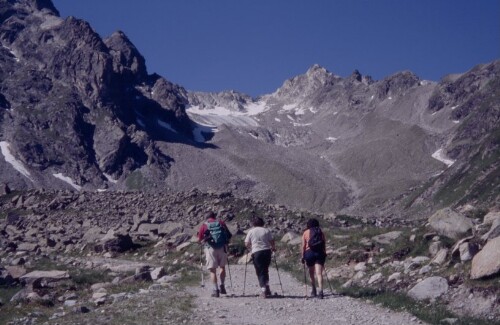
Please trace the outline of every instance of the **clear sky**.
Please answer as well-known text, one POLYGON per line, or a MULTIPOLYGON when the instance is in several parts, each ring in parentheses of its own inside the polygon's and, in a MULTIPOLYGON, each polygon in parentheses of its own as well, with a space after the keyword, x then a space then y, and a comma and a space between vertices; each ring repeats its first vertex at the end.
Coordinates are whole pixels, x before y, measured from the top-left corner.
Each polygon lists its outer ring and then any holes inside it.
POLYGON ((255 96, 274 92, 286 79, 303 73, 315 63, 340 76, 349 76, 355 69, 378 80, 402 70, 411 70, 422 79, 438 80, 446 74, 465 72, 477 64, 489 62, 500 58, 500 0, 283 0, 87 0, 83 1, 65 0, 52 0, 63 17, 74 16, 88 21, 103 38, 118 30, 124 31, 145 58, 149 74, 155 72, 189 90, 209 91, 236 90, 255 96))

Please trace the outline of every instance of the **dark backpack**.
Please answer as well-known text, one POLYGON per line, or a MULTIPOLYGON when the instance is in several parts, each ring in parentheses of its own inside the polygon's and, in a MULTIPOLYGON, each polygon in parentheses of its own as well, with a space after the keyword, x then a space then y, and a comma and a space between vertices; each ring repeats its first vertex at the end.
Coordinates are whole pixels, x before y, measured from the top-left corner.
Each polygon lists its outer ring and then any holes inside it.
POLYGON ((204 238, 206 243, 208 243, 211 247, 216 248, 220 248, 224 246, 228 243, 231 236, 227 228, 222 226, 222 225, 218 220, 213 222, 206 222, 207 229, 204 234, 204 238))
POLYGON ((308 243, 309 248, 314 252, 323 253, 325 249, 325 243, 323 235, 321 229, 318 227, 314 227, 309 229, 310 231, 310 235, 308 243))

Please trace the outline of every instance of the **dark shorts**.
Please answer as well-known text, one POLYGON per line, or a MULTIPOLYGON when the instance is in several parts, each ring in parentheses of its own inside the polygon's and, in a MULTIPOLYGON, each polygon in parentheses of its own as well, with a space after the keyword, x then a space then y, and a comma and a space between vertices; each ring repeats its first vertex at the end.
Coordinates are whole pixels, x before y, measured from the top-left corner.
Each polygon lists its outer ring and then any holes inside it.
POLYGON ((306 250, 304 256, 305 261, 307 266, 310 267, 314 266, 315 264, 319 264, 323 266, 324 266, 326 258, 326 254, 322 252, 321 253, 315 252, 311 250, 306 250))

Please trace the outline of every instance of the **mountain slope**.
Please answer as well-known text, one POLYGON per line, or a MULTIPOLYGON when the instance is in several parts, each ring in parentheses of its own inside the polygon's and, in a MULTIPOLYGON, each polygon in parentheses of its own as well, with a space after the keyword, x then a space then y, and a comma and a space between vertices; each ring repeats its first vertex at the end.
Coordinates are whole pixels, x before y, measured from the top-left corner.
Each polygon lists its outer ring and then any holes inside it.
POLYGON ((0 147, 4 159, 0 159, 0 180, 13 188, 66 188, 76 190, 103 190, 108 189, 165 191, 188 190, 195 187, 208 191, 231 191, 238 195, 315 211, 392 216, 420 215, 442 205, 483 204, 489 207, 499 205, 498 143, 500 61, 480 65, 463 74, 444 77, 439 83, 422 80, 410 71, 403 71, 378 81, 357 71, 344 79, 315 64, 303 74, 290 79, 274 92, 255 99, 233 90, 216 93, 190 92, 147 70, 145 59, 124 33, 119 31, 103 40, 86 22, 72 17, 62 20, 50 0, 0 1, 0 147))

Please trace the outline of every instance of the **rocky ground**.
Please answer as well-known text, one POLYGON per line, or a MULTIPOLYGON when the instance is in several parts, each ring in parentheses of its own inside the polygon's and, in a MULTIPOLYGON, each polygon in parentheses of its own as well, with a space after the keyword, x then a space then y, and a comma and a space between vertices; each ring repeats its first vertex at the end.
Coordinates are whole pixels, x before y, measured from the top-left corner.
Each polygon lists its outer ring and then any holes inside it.
MULTIPOLYGON (((411 320, 439 324, 443 321, 459 324, 494 324, 499 322, 500 214, 466 206, 459 211, 449 209, 439 210, 426 221, 402 222, 365 219, 342 215, 319 215, 253 200, 237 198, 230 193, 205 193, 195 190, 185 193, 161 193, 150 195, 138 192, 88 192, 44 191, 10 192, 7 188, 0 201, 0 324, 56 324, 193 323, 261 323, 265 319, 271 322, 299 323, 309 317, 305 310, 318 309, 311 316, 317 324, 335 317, 337 322, 349 324, 364 323, 407 323, 411 320), (194 242, 193 236, 206 210, 216 211, 228 224, 235 237, 229 249, 233 263, 243 258, 243 234, 249 227, 249 217, 254 214, 263 216, 279 242, 277 258, 286 297, 262 301, 250 296, 256 293, 252 267, 248 268, 246 292, 248 297, 242 297, 241 266, 232 266, 233 285, 228 292, 238 297, 212 301, 199 287, 200 248, 194 242), (299 259, 300 235, 306 220, 311 217, 319 218, 328 239, 327 273, 333 288, 339 295, 329 295, 324 301, 304 300, 304 287, 294 279, 302 279, 303 275, 299 259), (211 314, 209 309, 220 309, 223 313, 211 314)), ((273 291, 281 292, 273 274, 273 291)))

